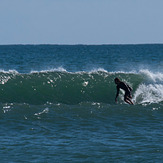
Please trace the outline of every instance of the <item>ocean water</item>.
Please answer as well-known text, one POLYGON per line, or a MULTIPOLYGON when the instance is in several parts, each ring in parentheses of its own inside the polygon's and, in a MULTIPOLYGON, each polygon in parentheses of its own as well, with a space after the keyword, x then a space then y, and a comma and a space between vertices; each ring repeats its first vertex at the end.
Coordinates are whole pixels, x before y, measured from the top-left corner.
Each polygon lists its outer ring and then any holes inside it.
POLYGON ((163 55, 163 44, 146 44, 144 45, 0 45, 0 154, 1 162, 99 162, 103 163, 114 162, 162 162, 163 158, 163 55), (118 103, 115 103, 116 87, 114 80, 115 77, 119 77, 123 81, 129 84, 133 89, 132 93, 134 105, 129 105, 123 102, 123 98, 124 92, 120 92, 118 103))

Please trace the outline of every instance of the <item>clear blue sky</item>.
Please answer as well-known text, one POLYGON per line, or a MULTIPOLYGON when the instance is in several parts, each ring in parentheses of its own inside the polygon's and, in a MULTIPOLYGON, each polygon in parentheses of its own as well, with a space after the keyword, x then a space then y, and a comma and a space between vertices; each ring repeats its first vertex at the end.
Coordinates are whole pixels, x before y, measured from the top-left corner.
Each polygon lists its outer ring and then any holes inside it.
POLYGON ((163 0, 0 0, 0 44, 128 44, 151 43, 163 43, 163 0))

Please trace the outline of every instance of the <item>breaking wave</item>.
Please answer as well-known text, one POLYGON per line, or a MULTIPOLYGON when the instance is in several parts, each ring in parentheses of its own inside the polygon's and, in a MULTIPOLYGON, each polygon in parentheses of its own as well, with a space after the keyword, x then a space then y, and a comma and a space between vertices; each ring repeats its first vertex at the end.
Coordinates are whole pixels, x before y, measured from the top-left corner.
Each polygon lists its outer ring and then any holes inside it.
MULTIPOLYGON (((132 96, 133 94, 133 101, 137 104, 154 103, 158 103, 163 102, 163 74, 158 72, 159 73, 153 73, 148 70, 141 70, 138 72, 109 72, 103 69, 99 69, 93 70, 89 72, 68 72, 63 68, 48 70, 37 72, 38 71, 33 71, 29 73, 23 74, 13 70, 7 71, 0 71, 0 103, 26 103, 33 104, 56 103, 71 104, 75 104, 83 102, 98 102, 103 103, 114 104, 114 100, 116 92, 114 81, 114 77, 118 77, 123 81, 127 82, 133 89, 132 96)), ((123 93, 120 93, 119 101, 123 103, 123 93)))

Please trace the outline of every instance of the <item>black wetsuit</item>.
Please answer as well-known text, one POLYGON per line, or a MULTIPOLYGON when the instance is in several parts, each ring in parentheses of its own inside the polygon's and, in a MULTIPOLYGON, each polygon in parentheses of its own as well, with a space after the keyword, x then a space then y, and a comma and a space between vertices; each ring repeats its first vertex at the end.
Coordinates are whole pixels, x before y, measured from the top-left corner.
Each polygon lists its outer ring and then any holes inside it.
POLYGON ((117 91, 116 98, 117 98, 119 94, 119 90, 122 89, 126 92, 125 93, 124 97, 126 100, 127 97, 131 98, 131 91, 132 91, 131 87, 129 87, 126 83, 122 82, 120 82, 117 86, 117 91))

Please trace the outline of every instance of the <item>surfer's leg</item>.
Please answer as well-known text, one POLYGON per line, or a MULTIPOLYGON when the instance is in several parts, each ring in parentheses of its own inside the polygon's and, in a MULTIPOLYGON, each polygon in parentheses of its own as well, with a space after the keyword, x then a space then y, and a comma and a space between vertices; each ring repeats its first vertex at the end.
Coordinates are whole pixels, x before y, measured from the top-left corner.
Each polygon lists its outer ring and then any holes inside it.
POLYGON ((134 105, 134 104, 130 98, 127 98, 127 99, 130 103, 130 104, 134 105))
POLYGON ((126 103, 134 105, 130 98, 126 96, 124 96, 124 100, 126 103))

